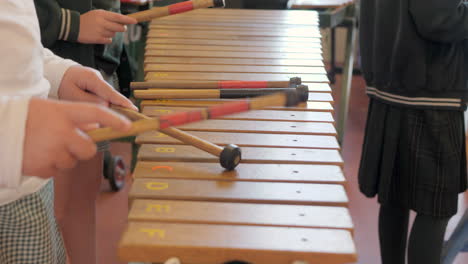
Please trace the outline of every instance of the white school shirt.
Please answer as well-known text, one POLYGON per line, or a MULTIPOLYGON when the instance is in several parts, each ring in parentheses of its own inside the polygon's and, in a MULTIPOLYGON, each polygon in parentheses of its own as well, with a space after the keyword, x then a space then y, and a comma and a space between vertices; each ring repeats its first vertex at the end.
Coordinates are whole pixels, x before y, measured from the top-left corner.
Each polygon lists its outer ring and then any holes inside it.
POLYGON ((66 70, 77 63, 70 60, 65 60, 55 55, 50 51, 43 48, 40 38, 40 30, 33 0, 0 0, 0 34, 1 38, 0 45, 0 206, 9 203, 39 190, 48 181, 32 176, 22 175, 23 146, 29 101, 31 97, 47 98, 47 96, 57 97, 58 87, 66 70))

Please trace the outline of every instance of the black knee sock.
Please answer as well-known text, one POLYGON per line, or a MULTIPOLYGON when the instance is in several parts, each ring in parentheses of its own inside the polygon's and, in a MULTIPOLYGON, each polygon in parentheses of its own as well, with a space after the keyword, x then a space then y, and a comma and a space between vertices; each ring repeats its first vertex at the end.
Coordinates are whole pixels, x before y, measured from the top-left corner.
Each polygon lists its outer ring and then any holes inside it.
POLYGON ((382 264, 405 264, 405 256, 406 242, 408 230, 409 210, 404 208, 387 205, 381 205, 379 216, 379 236, 381 255, 382 264))
POLYGON ((408 264, 441 264, 441 252, 443 244, 445 231, 450 218, 438 218, 430 216, 417 214, 413 225, 410 236, 408 250, 408 264))

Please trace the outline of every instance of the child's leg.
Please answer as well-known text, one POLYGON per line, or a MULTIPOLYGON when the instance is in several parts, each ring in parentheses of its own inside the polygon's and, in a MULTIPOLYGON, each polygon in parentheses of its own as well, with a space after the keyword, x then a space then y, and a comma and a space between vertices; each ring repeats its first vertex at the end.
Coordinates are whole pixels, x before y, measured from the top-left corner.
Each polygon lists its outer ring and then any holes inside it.
POLYGON ((390 205, 381 205, 379 216, 379 237, 381 254, 382 264, 405 264, 405 258, 406 240, 408 231, 409 211, 410 210, 399 207, 390 205))
POLYGON ((414 222, 409 241, 408 254, 408 264, 418 264, 422 263, 427 264, 440 264, 441 260, 441 252, 443 244, 445 231, 450 218, 438 218, 430 216, 418 214, 414 222))

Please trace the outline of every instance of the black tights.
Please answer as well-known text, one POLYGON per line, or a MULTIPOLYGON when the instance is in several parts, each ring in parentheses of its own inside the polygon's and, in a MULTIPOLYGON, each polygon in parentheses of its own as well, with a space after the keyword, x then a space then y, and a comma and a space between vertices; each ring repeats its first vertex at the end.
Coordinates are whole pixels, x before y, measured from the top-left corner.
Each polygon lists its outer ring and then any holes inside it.
MULTIPOLYGON (((418 214, 413 224, 408 244, 408 264, 440 264, 440 260, 445 231, 450 218, 438 218, 430 216, 418 214)), ((409 210, 403 208, 386 205, 381 205, 379 216, 379 236, 382 264, 405 264, 405 255, 407 240, 409 216, 409 210)))

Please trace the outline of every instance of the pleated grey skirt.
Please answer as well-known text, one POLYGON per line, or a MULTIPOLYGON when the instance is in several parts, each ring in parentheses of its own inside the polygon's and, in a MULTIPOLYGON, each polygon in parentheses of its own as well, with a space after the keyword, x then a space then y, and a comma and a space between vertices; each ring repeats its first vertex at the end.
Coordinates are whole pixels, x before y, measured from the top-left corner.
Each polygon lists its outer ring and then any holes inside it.
POLYGON ((457 211, 458 194, 467 190, 467 172, 465 142, 465 134, 463 112, 455 110, 439 110, 413 109, 386 104, 371 98, 369 106, 365 135, 359 173, 359 183, 361 192, 368 197, 378 196, 378 201, 382 204, 391 204, 414 210, 418 213, 439 217, 448 217, 454 215, 457 211))

